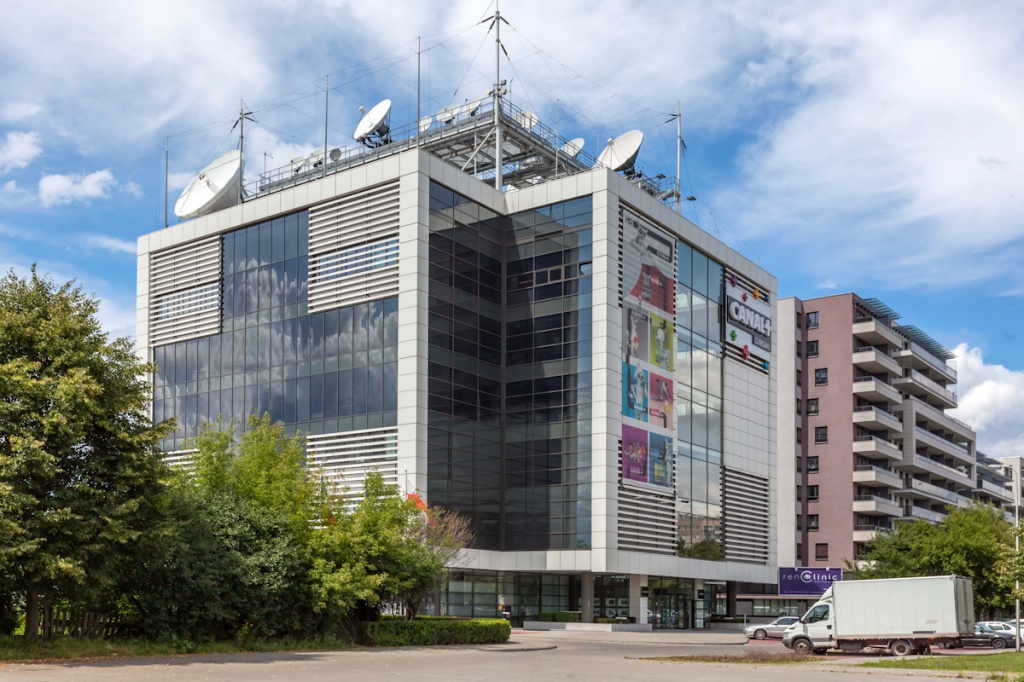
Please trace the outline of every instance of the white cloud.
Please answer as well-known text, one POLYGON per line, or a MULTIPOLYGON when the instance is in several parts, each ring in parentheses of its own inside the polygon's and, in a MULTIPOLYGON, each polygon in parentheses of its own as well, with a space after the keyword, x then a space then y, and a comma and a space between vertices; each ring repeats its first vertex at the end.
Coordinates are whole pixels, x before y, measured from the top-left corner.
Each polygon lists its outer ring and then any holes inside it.
POLYGON ((35 132, 21 132, 11 131, 6 134, 4 142, 0 142, 0 174, 8 172, 12 170, 26 167, 42 153, 39 134, 35 132))
POLYGON ((119 253, 135 255, 137 252, 137 246, 136 242, 124 240, 102 235, 87 235, 82 238, 82 242, 88 247, 101 249, 115 253, 119 253))
POLYGON ((1024 371, 1013 371, 1001 365, 985 364, 982 348, 960 344, 953 351, 957 357, 959 402, 958 408, 950 413, 973 427, 977 433, 979 450, 991 456, 1024 456, 1024 421, 1021 417, 1024 412, 1024 371))
POLYGON ((104 169, 83 176, 79 174, 65 175, 56 174, 43 176, 39 182, 39 196, 44 206, 49 206, 67 204, 77 200, 100 198, 107 198, 111 189, 118 184, 110 170, 104 169))

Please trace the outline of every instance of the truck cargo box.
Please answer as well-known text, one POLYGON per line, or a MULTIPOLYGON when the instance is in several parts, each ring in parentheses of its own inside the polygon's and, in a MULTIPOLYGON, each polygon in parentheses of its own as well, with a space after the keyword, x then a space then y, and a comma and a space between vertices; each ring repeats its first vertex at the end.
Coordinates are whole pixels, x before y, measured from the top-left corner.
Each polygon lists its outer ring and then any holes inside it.
POLYGON ((834 609, 835 639, 868 639, 923 636, 936 637, 956 637, 973 633, 974 615, 972 585, 969 579, 956 576, 936 576, 892 579, 840 581, 831 586, 834 609))

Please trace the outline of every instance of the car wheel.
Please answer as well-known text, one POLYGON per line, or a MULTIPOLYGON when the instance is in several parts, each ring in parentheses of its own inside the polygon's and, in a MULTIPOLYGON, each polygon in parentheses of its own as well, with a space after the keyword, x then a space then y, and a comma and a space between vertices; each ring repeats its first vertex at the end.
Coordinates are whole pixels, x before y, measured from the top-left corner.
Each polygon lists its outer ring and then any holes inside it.
POLYGON ((997 638, 992 640, 991 644, 992 648, 997 649, 1004 649, 1007 645, 1006 641, 1001 638, 997 638))
POLYGON ((792 649, 796 654, 806 655, 810 653, 812 649, 811 641, 804 639, 798 639, 792 643, 792 649))
POLYGON ((891 644, 891 650, 894 655, 901 656, 905 656, 909 655, 913 652, 913 648, 910 642, 903 640, 897 640, 891 644))
POLYGON ((767 632, 763 629, 759 629, 754 632, 753 637, 754 639, 761 640, 765 639, 767 636, 767 632))

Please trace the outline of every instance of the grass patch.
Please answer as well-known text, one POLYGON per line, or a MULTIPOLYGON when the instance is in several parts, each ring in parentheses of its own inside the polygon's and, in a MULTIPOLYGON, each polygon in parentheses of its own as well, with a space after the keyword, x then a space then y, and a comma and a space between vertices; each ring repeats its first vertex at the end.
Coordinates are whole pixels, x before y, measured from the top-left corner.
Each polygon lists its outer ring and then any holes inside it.
POLYGON ((821 657, 791 653, 780 653, 757 651, 753 651, 745 654, 733 655, 716 655, 708 654, 685 656, 655 657, 646 657, 641 660, 649 660, 670 662, 705 663, 760 664, 777 665, 787 665, 821 660, 821 657))
POLYGON ((186 640, 155 641, 142 639, 79 639, 64 637, 47 640, 26 640, 23 636, 0 637, 0 661, 12 662, 20 661, 72 660, 114 658, 126 658, 191 654, 231 654, 255 652, 312 651, 353 649, 356 645, 349 640, 330 638, 255 640, 240 642, 197 642, 186 640))
POLYGON ((1006 676, 1012 673, 1024 674, 1024 653, 1006 652, 997 654, 945 656, 923 656, 910 659, 902 659, 886 660, 861 664, 861 667, 901 669, 915 669, 984 672, 999 673, 1004 676, 990 679, 1017 682, 1024 679, 1024 675, 1006 676))

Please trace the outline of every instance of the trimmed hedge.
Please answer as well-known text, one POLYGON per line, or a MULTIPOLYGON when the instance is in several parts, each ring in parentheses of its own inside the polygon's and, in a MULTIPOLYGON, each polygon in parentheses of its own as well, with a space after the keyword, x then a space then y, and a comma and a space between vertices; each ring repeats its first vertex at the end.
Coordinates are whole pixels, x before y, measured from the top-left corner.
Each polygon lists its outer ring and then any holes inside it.
POLYGON ((364 645, 383 647, 446 645, 479 644, 496 644, 508 642, 511 632, 511 622, 501 619, 471 619, 461 620, 442 618, 419 617, 411 621, 390 619, 360 624, 360 640, 364 645))

